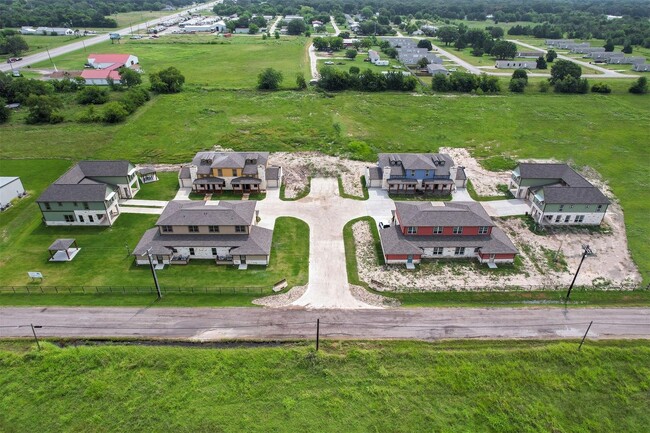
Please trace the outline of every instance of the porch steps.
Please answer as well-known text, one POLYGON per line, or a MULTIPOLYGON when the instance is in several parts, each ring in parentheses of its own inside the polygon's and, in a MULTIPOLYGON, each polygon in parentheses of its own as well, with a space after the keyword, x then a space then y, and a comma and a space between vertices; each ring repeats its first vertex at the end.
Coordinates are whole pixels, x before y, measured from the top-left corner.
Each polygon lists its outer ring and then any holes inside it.
POLYGON ((243 193, 242 196, 242 201, 246 200, 250 200, 249 199, 250 194, 248 193, 243 193))
POLYGON ((203 198, 204 201, 210 201, 212 197, 212 194, 205 194, 203 198))
POLYGON ((497 267, 496 263, 492 262, 489 262, 487 263, 489 268, 492 269, 497 269, 497 267))
POLYGON ((246 264, 240 264, 238 267, 239 270, 246 270, 248 265, 246 264))
POLYGON ((412 263, 406 263, 406 269, 410 270, 414 270, 415 269, 415 265, 412 263))

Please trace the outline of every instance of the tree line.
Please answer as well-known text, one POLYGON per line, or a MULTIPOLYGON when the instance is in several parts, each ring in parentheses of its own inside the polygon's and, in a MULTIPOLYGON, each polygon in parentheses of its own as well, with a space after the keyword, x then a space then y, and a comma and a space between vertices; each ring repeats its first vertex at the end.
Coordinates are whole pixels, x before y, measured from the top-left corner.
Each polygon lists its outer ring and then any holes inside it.
POLYGON ((193 0, 162 0, 158 1, 146 0, 36 0, 22 1, 0 0, 0 27, 43 26, 78 28, 85 27, 96 27, 113 28, 117 27, 117 21, 105 17, 111 14, 135 11, 156 11, 161 10, 168 5, 179 7, 187 6, 192 4, 193 0))

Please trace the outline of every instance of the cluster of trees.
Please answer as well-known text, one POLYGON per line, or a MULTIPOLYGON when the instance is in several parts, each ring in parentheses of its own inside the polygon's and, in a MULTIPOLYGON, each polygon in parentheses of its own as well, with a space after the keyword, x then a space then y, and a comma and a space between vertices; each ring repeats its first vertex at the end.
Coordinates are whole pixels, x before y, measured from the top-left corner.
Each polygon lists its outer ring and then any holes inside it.
POLYGON ((0 27, 19 27, 24 25, 66 27, 76 28, 83 27, 104 27, 113 28, 117 27, 117 21, 105 17, 108 15, 124 12, 139 11, 150 11, 161 10, 167 5, 179 7, 191 5, 194 0, 45 0, 31 0, 27 1, 0 1, 0 27))
POLYGON ((0 31, 0 54, 9 54, 15 56, 20 56, 24 52, 29 50, 29 46, 25 39, 14 31, 9 29, 4 29, 6 30, 0 31))
POLYGON ((317 51, 328 51, 326 50, 338 51, 342 50, 344 46, 343 43, 343 38, 339 37, 316 37, 312 40, 314 47, 317 51))
POLYGON ((250 34, 256 34, 261 28, 265 28, 267 24, 266 20, 263 16, 259 15, 253 17, 249 11, 246 11, 239 15, 237 20, 231 20, 226 23, 226 27, 229 32, 234 32, 236 28, 248 28, 250 34))
POLYGON ((587 79, 581 78, 582 70, 578 64, 567 60, 557 60, 551 68, 551 76, 549 79, 549 83, 554 86, 554 91, 561 93, 588 93, 589 89, 589 85, 587 79))
POLYGON ((361 72, 356 67, 350 68, 350 72, 326 66, 319 71, 321 76, 318 82, 319 87, 327 91, 355 90, 371 92, 385 91, 389 90, 396 91, 413 91, 417 86, 417 80, 412 76, 406 76, 400 71, 391 71, 386 74, 379 72, 376 73, 369 69, 361 72))
POLYGON ((432 90, 439 92, 450 92, 450 91, 466 93, 476 93, 480 94, 487 93, 497 93, 501 91, 500 83, 498 78, 484 74, 478 76, 470 73, 462 72, 454 72, 447 76, 440 74, 435 74, 432 79, 432 90))
POLYGON ((499 27, 488 27, 484 30, 478 29, 470 29, 462 23, 457 26, 443 26, 438 29, 437 36, 445 45, 453 44, 455 48, 461 50, 467 47, 472 47, 472 55, 480 57, 486 54, 490 54, 499 59, 515 58, 517 52, 517 48, 515 44, 501 39, 504 34, 503 29, 499 27))

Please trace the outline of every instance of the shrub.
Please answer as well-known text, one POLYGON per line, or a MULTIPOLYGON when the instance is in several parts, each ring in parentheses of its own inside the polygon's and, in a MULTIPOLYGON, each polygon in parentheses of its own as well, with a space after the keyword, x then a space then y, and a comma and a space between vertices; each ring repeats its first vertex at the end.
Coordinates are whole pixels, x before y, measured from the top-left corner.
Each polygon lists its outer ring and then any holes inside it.
POLYGON ((357 54, 358 54, 357 50, 353 49, 347 49, 345 53, 345 57, 352 59, 356 58, 357 54))
POLYGON ((91 123, 98 122, 102 121, 102 116, 93 105, 92 105, 88 107, 88 109, 79 117, 78 121, 82 123, 91 123))
POLYGON ((265 68, 258 76, 258 83, 257 88, 261 90, 277 90, 279 87, 283 79, 282 73, 272 68, 265 68))
POLYGON ((158 93, 176 93, 180 92, 185 81, 185 78, 177 68, 173 67, 172 67, 150 74, 149 78, 151 85, 151 90, 158 93))
POLYGON ((149 92, 144 89, 140 88, 133 88, 124 94, 124 96, 121 101, 121 102, 129 114, 135 112, 139 107, 143 105, 150 100, 149 92))
POLYGON ((303 90, 307 89, 307 83, 303 73, 298 73, 296 77, 296 85, 299 90, 303 90))
POLYGON ((645 77, 639 77, 639 79, 635 82, 632 85, 629 89, 629 92, 635 94, 644 94, 648 93, 648 85, 647 78, 645 77))
POLYGON ((11 110, 7 107, 6 106, 6 102, 4 99, 0 98, 0 124, 5 123, 8 121, 11 115, 11 110))
POLYGON ((579 93, 583 94, 589 91, 588 81, 585 79, 579 79, 569 75, 562 79, 556 81, 554 87, 555 92, 562 93, 579 93))
POLYGON ((47 123, 59 123, 63 121, 63 116, 57 111, 63 107, 63 104, 57 97, 44 95, 30 95, 27 99, 25 103, 29 110, 26 122, 30 124, 47 123))
POLYGON ((528 77, 527 72, 525 69, 517 69, 513 72, 512 77, 512 79, 523 79, 526 83, 527 85, 528 81, 528 77))
POLYGON ((105 122, 110 123, 118 123, 122 121, 127 117, 129 113, 126 108, 124 104, 120 102, 114 101, 106 104, 104 108, 102 117, 105 122))
POLYGON ((545 80, 544 80, 539 83, 539 91, 543 93, 547 93, 550 88, 550 85, 549 81, 545 80))
POLYGON ((360 141, 353 141, 348 144, 348 151, 350 154, 350 159, 354 160, 367 161, 371 161, 375 159, 376 155, 372 148, 366 142, 360 141))
POLYGON ((525 80, 521 78, 514 78, 510 80, 509 86, 509 90, 512 92, 519 93, 523 93, 525 90, 527 84, 526 80, 525 80))
POLYGON ((442 92, 447 92, 451 90, 450 84, 448 78, 443 74, 435 74, 432 78, 432 87, 433 91, 442 92))
POLYGON ((79 104, 86 105, 91 104, 96 105, 100 105, 105 103, 109 101, 108 89, 102 88, 95 86, 89 86, 82 89, 77 95, 77 100, 79 104))
POLYGON ((349 73, 352 74, 359 74, 360 70, 360 68, 356 66, 351 66, 349 69, 349 73))
POLYGON ((611 93, 611 89, 609 85, 604 83, 596 83, 591 87, 591 91, 595 93, 598 93, 607 94, 611 93))

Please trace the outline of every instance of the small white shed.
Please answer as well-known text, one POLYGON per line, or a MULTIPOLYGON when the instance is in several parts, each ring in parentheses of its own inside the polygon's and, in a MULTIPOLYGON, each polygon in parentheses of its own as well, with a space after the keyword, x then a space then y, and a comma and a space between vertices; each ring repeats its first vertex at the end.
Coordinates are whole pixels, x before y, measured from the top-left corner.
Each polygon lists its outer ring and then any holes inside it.
POLYGON ((21 181, 19 177, 0 177, 0 209, 4 209, 16 198, 22 197, 25 193, 25 191, 21 181))

